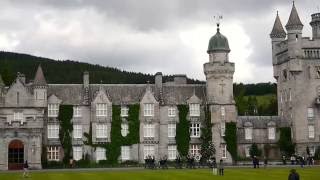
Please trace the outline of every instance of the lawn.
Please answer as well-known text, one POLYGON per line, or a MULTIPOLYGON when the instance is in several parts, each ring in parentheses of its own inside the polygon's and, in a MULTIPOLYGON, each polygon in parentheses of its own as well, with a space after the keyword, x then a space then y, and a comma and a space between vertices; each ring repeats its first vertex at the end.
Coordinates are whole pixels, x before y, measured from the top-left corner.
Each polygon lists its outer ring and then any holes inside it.
MULTIPOLYGON (((31 175, 30 180, 64 180, 68 179, 77 180, 134 180, 148 179, 157 180, 192 180, 196 179, 203 180, 209 179, 240 180, 282 180, 280 179, 286 180, 288 176, 289 168, 270 168, 264 169, 236 168, 228 169, 228 167, 225 171, 225 176, 221 177, 212 175, 211 171, 208 169, 204 169, 186 170, 188 169, 178 170, 173 169, 167 170, 118 170, 114 171, 110 170, 104 171, 86 171, 74 172, 76 171, 68 172, 42 172, 44 171, 36 172, 32 172, 31 175)), ((301 180, 320 180, 320 167, 315 167, 313 168, 297 168, 298 173, 300 174, 301 180)), ((4 172, 0 172, 0 180, 12 180, 23 179, 21 173, 16 173, 12 172, 8 173, 4 172)))

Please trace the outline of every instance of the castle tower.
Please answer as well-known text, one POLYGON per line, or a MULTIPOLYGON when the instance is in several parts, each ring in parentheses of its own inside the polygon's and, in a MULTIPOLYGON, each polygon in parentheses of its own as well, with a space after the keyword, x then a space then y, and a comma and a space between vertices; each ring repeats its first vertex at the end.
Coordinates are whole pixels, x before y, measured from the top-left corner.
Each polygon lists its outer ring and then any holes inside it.
POLYGON ((45 79, 41 65, 39 65, 33 82, 33 88, 34 100, 35 106, 42 107, 46 107, 47 105, 47 83, 45 79))
POLYGON ((211 114, 211 120, 213 124, 212 130, 213 142, 215 146, 217 159, 223 159, 227 162, 232 162, 232 159, 229 153, 227 153, 226 146, 224 139, 224 133, 227 122, 236 122, 236 111, 235 104, 233 96, 233 75, 235 70, 234 63, 229 62, 229 54, 230 50, 227 38, 220 33, 219 23, 217 23, 217 31, 215 35, 210 39, 208 48, 207 52, 209 55, 209 62, 204 64, 204 71, 206 78, 207 102, 210 108, 211 114))
POLYGON ((311 15, 312 19, 312 22, 311 20, 310 24, 312 27, 313 40, 314 39, 320 39, 320 13, 316 13, 311 15))

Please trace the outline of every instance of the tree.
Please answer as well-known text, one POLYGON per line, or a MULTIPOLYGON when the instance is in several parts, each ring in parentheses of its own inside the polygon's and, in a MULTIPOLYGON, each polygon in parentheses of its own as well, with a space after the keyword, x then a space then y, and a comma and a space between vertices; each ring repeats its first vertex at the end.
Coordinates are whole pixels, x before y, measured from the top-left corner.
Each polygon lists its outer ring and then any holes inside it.
POLYGON ((201 138, 200 138, 202 143, 201 146, 201 150, 200 152, 202 160, 206 161, 207 160, 215 155, 215 150, 214 145, 212 141, 212 133, 211 128, 212 130, 211 115, 209 106, 206 106, 205 111, 205 120, 204 125, 201 129, 201 138))
POLYGON ((258 147, 256 143, 253 143, 250 148, 249 153, 252 158, 255 156, 261 156, 262 152, 258 147))
POLYGON ((231 154, 233 161, 233 163, 236 163, 238 154, 237 153, 237 134, 236 123, 234 122, 228 122, 230 123, 226 123, 226 127, 224 139, 227 145, 227 151, 231 154))
POLYGON ((306 152, 309 157, 310 155, 310 150, 308 146, 306 148, 306 152))
POLYGON ((286 155, 288 157, 295 153, 295 145, 292 141, 291 136, 291 128, 289 127, 282 127, 284 128, 280 128, 280 137, 278 141, 278 145, 282 154, 286 155))

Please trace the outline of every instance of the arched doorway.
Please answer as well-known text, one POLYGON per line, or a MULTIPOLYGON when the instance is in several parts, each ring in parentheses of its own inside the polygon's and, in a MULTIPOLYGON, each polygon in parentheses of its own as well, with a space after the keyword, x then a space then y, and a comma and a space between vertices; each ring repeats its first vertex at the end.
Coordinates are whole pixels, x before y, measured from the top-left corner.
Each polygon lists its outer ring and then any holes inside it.
POLYGON ((9 145, 8 148, 8 169, 11 170, 16 170, 23 169, 24 157, 24 146, 22 141, 18 140, 12 140, 9 145))

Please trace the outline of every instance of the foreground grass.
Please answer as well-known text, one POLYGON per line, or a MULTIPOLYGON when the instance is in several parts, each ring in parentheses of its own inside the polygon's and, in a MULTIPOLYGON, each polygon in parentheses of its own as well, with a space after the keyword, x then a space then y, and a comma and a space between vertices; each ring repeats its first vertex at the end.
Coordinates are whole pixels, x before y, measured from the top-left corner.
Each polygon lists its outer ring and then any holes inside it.
MULTIPOLYGON (((211 171, 208 169, 201 169, 189 170, 185 169, 181 170, 139 170, 101 171, 93 172, 95 171, 83 171, 75 172, 77 171, 67 172, 46 172, 42 171, 38 172, 32 172, 29 179, 40 180, 65 180, 69 179, 76 180, 133 180, 150 180, 148 179, 157 180, 187 180, 191 179, 208 180, 216 179, 233 180, 282 180, 280 179, 286 180, 290 169, 286 168, 270 168, 265 169, 261 168, 260 169, 240 168, 235 168, 231 169, 225 169, 225 176, 221 177, 212 175, 211 171)), ((320 180, 320 170, 319 166, 314 168, 297 168, 298 173, 300 174, 301 180, 320 180)), ((0 180, 15 180, 22 179, 22 173, 11 173, 0 173, 0 180)))

